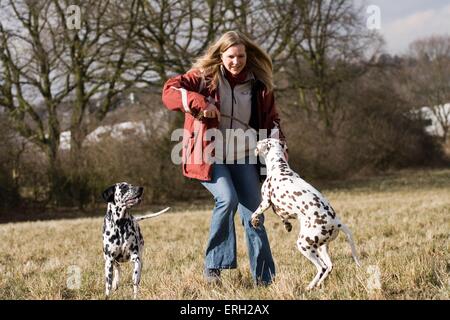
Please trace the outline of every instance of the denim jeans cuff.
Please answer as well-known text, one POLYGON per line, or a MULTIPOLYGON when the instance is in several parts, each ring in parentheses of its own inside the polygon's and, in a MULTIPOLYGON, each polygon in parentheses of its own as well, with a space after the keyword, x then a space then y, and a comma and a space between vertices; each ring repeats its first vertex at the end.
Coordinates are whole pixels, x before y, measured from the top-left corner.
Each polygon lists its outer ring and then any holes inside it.
POLYGON ((226 266, 206 266, 207 269, 221 269, 219 270, 228 269, 235 269, 238 267, 235 265, 228 265, 226 266))

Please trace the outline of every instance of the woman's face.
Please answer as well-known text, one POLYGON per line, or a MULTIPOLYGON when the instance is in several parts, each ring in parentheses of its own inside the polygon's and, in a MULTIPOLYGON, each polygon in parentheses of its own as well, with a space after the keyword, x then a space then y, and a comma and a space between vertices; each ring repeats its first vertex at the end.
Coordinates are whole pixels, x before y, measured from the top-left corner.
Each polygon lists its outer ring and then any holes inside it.
POLYGON ((245 45, 241 44, 235 45, 230 47, 222 53, 221 59, 224 66, 232 75, 237 75, 245 68, 247 58, 245 45))

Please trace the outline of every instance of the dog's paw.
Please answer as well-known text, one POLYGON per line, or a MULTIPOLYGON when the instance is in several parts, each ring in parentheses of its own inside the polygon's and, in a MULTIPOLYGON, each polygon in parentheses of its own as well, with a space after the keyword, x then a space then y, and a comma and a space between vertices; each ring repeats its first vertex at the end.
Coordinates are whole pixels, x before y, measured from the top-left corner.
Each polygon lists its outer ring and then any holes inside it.
POLYGON ((292 230, 292 224, 289 222, 284 222, 284 226, 288 233, 289 232, 292 230))
POLYGON ((251 223, 254 228, 258 228, 260 225, 260 220, 258 216, 255 216, 257 217, 253 217, 251 220, 251 223))
POLYGON ((310 291, 314 289, 313 288, 316 286, 314 285, 309 284, 305 289, 306 291, 310 291))

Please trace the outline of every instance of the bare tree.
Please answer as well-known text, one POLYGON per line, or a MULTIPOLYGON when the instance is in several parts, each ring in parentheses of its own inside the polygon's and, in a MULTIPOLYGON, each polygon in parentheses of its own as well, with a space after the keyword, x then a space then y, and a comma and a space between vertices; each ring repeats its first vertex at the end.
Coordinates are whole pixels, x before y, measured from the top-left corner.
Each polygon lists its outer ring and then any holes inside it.
POLYGON ((417 108, 427 106, 437 121, 442 131, 441 136, 443 143, 447 141, 450 129, 450 36, 433 36, 428 38, 414 41, 410 46, 409 56, 412 60, 408 66, 406 71, 408 75, 408 87, 411 91, 413 95, 413 102, 417 108))
MULTIPOLYGON (((2 97, 0 104, 7 109, 15 127, 21 135, 37 144, 47 154, 52 165, 56 162, 60 131, 58 118, 56 112, 57 105, 68 95, 70 88, 65 87, 55 88, 51 86, 52 79, 60 75, 50 74, 55 71, 52 65, 58 58, 46 51, 45 37, 42 26, 48 24, 48 20, 42 22, 40 12, 47 12, 49 3, 19 3, 10 1, 8 8, 10 14, 15 16, 17 20, 10 21, 11 27, 7 29, 1 21, 0 26, 0 38, 1 46, 0 50, 1 70, 3 81, 1 85, 2 97), (36 107, 38 103, 43 104, 46 108, 47 123, 41 113, 36 107)), ((2 3, 4 11, 6 5, 2 3)), ((57 54, 58 50, 52 52, 57 54)))
POLYGON ((188 0, 160 0, 156 1, 138 0, 142 10, 138 22, 138 40, 134 44, 134 52, 138 55, 145 58, 151 65, 151 69, 161 84, 171 75, 186 72, 195 58, 205 51, 207 47, 226 27, 226 21, 229 21, 229 1, 219 0, 200 1, 188 0))
POLYGON ((0 105, 6 109, 15 127, 22 136, 37 144, 48 156, 52 181, 57 180, 58 157, 61 129, 61 116, 68 117, 57 110, 63 105, 69 106, 71 141, 71 151, 75 159, 89 130, 105 117, 114 105, 116 99, 125 90, 148 76, 150 62, 139 60, 130 50, 131 44, 136 41, 136 27, 140 10, 138 0, 124 2, 104 0, 75 1, 81 9, 80 28, 69 29, 67 21, 69 15, 67 9, 74 1, 62 0, 16 1, 1 1, 3 16, 10 16, 8 20, 0 22, 0 93, 0 105))
POLYGON ((287 41, 286 49, 280 52, 280 57, 283 57, 283 74, 289 78, 289 88, 295 90, 297 95, 297 105, 308 112, 318 115, 325 127, 331 127, 334 113, 342 107, 339 100, 339 85, 357 78, 367 70, 368 62, 381 45, 381 40, 375 33, 371 32, 363 26, 362 16, 352 2, 343 0, 332 1, 328 0, 320 0, 312 1, 302 0, 300 1, 284 1, 276 4, 276 10, 277 14, 285 17, 281 38, 287 41))

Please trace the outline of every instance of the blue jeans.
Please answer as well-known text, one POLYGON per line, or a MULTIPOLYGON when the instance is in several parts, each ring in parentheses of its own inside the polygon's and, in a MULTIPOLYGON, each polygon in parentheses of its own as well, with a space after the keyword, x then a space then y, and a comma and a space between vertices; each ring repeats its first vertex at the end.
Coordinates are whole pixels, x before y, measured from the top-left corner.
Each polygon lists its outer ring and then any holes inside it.
POLYGON ((257 230, 251 226, 251 216, 261 202, 261 194, 257 166, 253 164, 213 164, 212 180, 207 182, 201 181, 202 185, 214 196, 215 204, 212 215, 209 238, 205 258, 205 267, 211 269, 231 269, 237 267, 237 259, 236 238, 234 220, 236 210, 238 210, 245 232, 251 271, 253 278, 257 284, 270 284, 275 274, 275 267, 271 252, 267 235, 263 224, 257 230))

